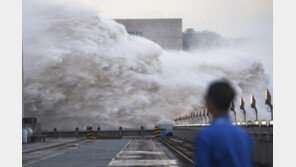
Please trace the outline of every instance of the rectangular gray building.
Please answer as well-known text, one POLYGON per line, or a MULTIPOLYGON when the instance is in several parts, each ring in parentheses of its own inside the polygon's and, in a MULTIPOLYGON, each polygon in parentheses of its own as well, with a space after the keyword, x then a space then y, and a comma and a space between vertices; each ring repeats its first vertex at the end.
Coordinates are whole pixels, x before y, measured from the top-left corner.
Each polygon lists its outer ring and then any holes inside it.
POLYGON ((132 35, 136 35, 144 37, 158 44, 163 48, 165 49, 169 49, 182 50, 182 19, 180 18, 174 18, 172 19, 114 19, 115 21, 124 25, 128 33, 132 35))

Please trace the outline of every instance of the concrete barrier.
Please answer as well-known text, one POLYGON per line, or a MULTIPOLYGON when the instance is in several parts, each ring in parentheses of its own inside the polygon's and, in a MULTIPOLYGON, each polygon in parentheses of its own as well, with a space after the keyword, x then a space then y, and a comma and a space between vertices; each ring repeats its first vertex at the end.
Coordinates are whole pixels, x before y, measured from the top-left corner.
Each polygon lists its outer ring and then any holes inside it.
POLYGON ((155 126, 155 133, 154 131, 155 135, 154 133, 155 137, 160 137, 160 126, 155 126))
POLYGON ((92 139, 93 137, 93 133, 92 126, 87 126, 87 137, 88 139, 92 139))
MULTIPOLYGON (((149 136, 154 136, 154 129, 140 129, 142 128, 136 129, 123 129, 123 128, 116 130, 101 130, 99 126, 97 129, 97 131, 93 131, 93 137, 97 138, 98 139, 118 139, 127 136, 131 137, 134 136, 138 136, 142 137, 149 136)), ((75 129, 74 131, 58 131, 56 127, 54 131, 42 131, 41 134, 45 136, 47 137, 45 138, 56 138, 58 137, 58 133, 62 138, 75 137, 81 137, 83 138, 87 137, 87 131, 80 131, 75 129)))

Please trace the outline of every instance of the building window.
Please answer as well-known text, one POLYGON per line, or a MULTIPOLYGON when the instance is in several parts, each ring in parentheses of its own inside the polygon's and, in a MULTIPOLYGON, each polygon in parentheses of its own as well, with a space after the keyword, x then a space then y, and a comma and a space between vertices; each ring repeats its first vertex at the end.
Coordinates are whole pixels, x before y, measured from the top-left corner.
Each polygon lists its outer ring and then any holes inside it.
POLYGON ((143 33, 139 31, 128 31, 129 36, 130 35, 143 36, 143 33))
POLYGON ((143 33, 142 32, 136 31, 136 35, 139 36, 143 36, 143 33))

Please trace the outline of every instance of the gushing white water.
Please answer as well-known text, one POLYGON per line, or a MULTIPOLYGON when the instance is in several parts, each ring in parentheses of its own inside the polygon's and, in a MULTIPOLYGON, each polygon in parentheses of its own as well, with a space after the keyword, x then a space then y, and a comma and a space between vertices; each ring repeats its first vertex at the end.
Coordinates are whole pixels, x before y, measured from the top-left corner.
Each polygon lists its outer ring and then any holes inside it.
MULTIPOLYGON (((264 106, 264 89, 269 85, 270 77, 266 74, 260 62, 247 53, 229 47, 209 49, 211 50, 190 53, 182 51, 170 51, 164 50, 156 44, 146 39, 128 35, 124 27, 112 20, 105 19, 100 17, 99 11, 79 4, 53 1, 43 1, 25 0, 23 4, 23 46, 24 68, 24 103, 25 115, 37 117, 42 123, 43 129, 51 129, 55 127, 62 129, 73 129, 77 126, 82 127, 88 125, 99 126, 103 128, 152 126, 156 123, 171 123, 175 116, 190 111, 192 107, 202 104, 203 94, 208 83, 214 79, 227 78, 233 82, 239 95, 243 96, 248 104, 250 93, 254 93, 258 104, 260 120, 270 118, 264 106)), ((255 118, 249 109, 249 118, 255 118)))

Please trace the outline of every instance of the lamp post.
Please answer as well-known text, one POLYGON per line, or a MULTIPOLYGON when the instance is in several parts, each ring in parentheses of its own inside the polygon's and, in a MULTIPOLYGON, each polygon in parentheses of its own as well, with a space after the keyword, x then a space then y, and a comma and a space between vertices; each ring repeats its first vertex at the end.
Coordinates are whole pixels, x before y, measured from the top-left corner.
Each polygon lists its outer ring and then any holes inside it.
POLYGON ((270 110, 271 111, 267 110, 270 112, 271 112, 271 118, 270 123, 272 126, 273 120, 273 105, 271 103, 271 96, 268 89, 266 89, 265 92, 265 104, 269 106, 270 110))
POLYGON ((193 110, 190 114, 191 119, 190 117, 191 122, 189 123, 193 124, 194 122, 194 117, 195 119, 194 115, 195 115, 193 110))
POLYGON ((246 123, 246 112, 244 106, 244 101, 242 97, 240 97, 240 109, 243 113, 244 117, 244 121, 242 122, 246 123))
POLYGON ((236 117, 235 106, 233 102, 234 101, 231 101, 230 106, 230 111, 232 111, 234 116, 234 119, 235 125, 237 120, 236 117))
POLYGON ((206 114, 208 117, 208 123, 210 123, 210 121, 211 117, 209 112, 208 111, 207 107, 205 108, 206 114))
POLYGON ((255 125, 259 125, 258 118, 258 112, 256 106, 256 101, 252 93, 250 97, 250 102, 251 108, 253 108, 255 113, 256 119, 254 123, 255 125))
POLYGON ((199 119, 201 125, 203 120, 202 117, 202 112, 199 108, 198 113, 199 111, 199 115, 200 121, 199 119))
POLYGON ((204 118, 204 125, 206 125, 206 110, 204 109, 202 109, 203 113, 202 115, 204 118))

